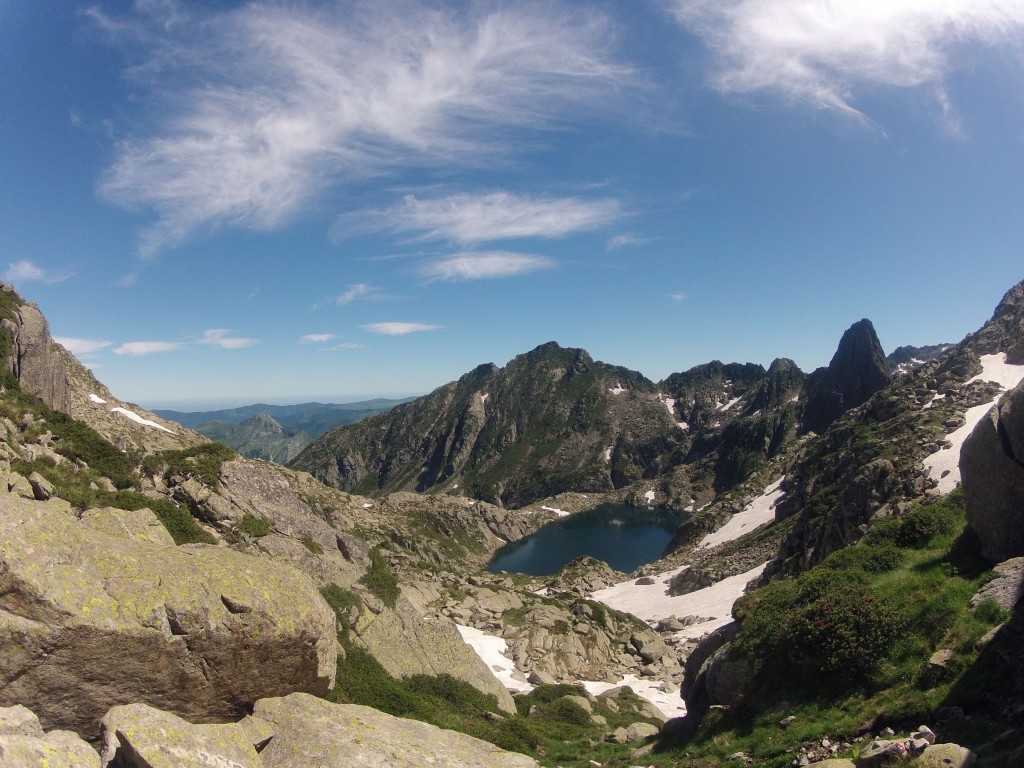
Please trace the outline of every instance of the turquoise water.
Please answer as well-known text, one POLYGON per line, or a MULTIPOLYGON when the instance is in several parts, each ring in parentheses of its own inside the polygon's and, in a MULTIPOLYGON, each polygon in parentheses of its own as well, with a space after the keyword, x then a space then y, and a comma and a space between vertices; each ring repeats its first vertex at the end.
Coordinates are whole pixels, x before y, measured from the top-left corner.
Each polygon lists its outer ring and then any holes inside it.
POLYGON ((678 513, 656 508, 652 509, 613 505, 604 505, 593 510, 553 521, 529 536, 500 549, 487 567, 490 572, 508 571, 536 575, 548 575, 556 572, 574 559, 586 555, 605 561, 615 569, 628 573, 660 556, 681 521, 678 513))

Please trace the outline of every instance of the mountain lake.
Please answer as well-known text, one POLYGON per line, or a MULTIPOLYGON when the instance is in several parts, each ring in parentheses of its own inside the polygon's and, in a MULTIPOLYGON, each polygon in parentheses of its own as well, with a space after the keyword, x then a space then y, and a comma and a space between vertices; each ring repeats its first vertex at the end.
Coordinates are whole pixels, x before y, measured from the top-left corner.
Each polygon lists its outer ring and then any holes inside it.
POLYGON ((499 549, 486 569, 494 574, 503 571, 539 575, 553 574, 573 560, 586 555, 605 561, 614 569, 628 573, 643 565, 659 558, 684 517, 679 512, 658 508, 603 505, 592 510, 557 519, 543 526, 533 534, 499 549))

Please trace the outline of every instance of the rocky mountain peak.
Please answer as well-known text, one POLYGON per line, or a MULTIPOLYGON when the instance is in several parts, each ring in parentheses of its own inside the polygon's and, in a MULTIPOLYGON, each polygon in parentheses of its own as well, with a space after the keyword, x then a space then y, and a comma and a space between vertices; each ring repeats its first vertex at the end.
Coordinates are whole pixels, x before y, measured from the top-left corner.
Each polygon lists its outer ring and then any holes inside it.
POLYGON ((843 413, 862 404, 891 381, 889 366, 871 321, 865 318, 855 323, 843 333, 837 349, 828 367, 815 370, 806 381, 803 421, 803 431, 821 432, 843 413))
POLYGON ((981 355, 1005 352, 1009 363, 1014 364, 1024 364, 1024 280, 1010 289, 1003 297, 997 306, 991 319, 979 331, 965 338, 964 345, 970 346, 975 354, 981 355))

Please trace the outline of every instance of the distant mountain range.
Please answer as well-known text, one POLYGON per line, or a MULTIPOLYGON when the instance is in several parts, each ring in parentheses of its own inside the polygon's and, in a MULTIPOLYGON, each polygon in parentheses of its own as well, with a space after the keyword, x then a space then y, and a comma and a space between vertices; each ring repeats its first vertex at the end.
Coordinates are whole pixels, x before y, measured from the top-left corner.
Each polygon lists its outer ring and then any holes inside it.
POLYGON ((376 399, 342 404, 314 402, 290 405, 274 405, 261 403, 213 411, 189 412, 162 409, 154 411, 157 415, 195 430, 211 439, 225 443, 244 456, 286 463, 294 458, 317 437, 335 427, 355 423, 367 417, 384 412, 410 399, 376 399))

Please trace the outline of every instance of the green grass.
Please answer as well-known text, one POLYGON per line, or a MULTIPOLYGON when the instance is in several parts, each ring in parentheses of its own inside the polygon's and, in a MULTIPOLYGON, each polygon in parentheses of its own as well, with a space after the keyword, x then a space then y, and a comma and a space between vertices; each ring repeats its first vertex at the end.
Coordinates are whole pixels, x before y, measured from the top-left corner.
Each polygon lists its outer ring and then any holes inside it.
POLYGON ((998 696, 988 695, 1000 682, 996 662, 979 663, 978 640, 1009 615, 989 603, 970 611, 967 603, 988 575, 988 566, 977 555, 963 533, 965 522, 962 494, 958 492, 941 501, 877 525, 861 543, 838 552, 798 578, 774 582, 743 597, 734 610, 742 625, 732 652, 748 657, 753 668, 741 704, 728 712, 712 714, 685 744, 662 744, 659 767, 688 752, 694 766, 716 765, 730 754, 742 751, 754 757, 754 766, 789 767, 794 745, 827 737, 833 740, 851 739, 868 722, 904 730, 935 721, 937 710, 955 704, 968 706, 978 715, 966 724, 947 726, 946 738, 955 742, 960 735, 975 745, 999 732, 996 721, 985 718, 998 710, 998 696), (944 670, 928 664, 928 659, 939 647, 953 650, 952 660, 944 670), (797 718, 789 729, 780 729, 779 720, 792 715, 797 718))

